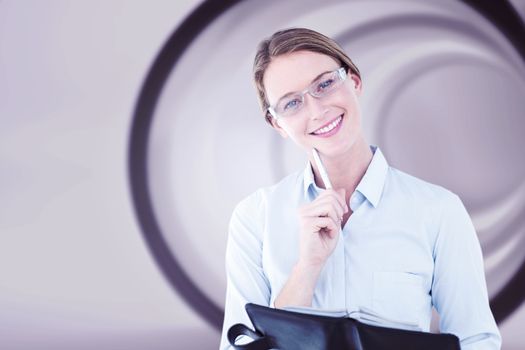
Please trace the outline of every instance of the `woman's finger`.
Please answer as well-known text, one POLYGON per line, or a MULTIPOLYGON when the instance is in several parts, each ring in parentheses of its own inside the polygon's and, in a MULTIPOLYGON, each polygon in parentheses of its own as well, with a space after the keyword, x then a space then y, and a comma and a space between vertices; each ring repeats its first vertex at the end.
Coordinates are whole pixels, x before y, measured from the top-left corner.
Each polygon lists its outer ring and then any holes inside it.
POLYGON ((339 234, 339 228, 337 223, 329 217, 319 217, 314 219, 312 223, 315 228, 315 232, 321 234, 326 234, 332 239, 336 237, 336 234, 339 234))
POLYGON ((339 205, 332 200, 318 203, 313 203, 309 206, 302 207, 299 213, 300 216, 309 217, 319 217, 328 216, 332 217, 336 221, 342 218, 344 214, 343 210, 339 205))
POLYGON ((333 197, 339 204, 343 209, 344 212, 348 211, 348 206, 346 202, 345 194, 345 190, 344 189, 340 189, 336 191, 332 189, 330 189, 322 192, 316 199, 317 200, 326 197, 333 197))

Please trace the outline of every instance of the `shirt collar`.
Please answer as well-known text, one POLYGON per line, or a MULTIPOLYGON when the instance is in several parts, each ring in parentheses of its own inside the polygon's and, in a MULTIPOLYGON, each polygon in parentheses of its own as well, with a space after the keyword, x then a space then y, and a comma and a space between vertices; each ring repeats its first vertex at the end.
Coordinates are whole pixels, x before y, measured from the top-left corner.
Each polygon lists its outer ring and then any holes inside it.
MULTIPOLYGON (((362 193, 371 203, 375 208, 379 203, 388 171, 389 165, 379 147, 375 145, 369 145, 374 155, 366 171, 358 185, 356 190, 362 193)), ((319 189, 314 181, 314 176, 310 162, 308 160, 304 173, 304 195, 308 197, 308 191, 312 185, 317 191, 319 189)))

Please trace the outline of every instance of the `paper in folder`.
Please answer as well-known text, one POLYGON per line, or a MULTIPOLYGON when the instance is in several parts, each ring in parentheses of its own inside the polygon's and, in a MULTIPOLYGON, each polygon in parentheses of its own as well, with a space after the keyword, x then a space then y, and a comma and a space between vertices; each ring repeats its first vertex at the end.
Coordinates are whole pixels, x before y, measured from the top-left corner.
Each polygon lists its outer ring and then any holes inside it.
POLYGON ((237 324, 231 327, 228 332, 228 340, 234 349, 259 350, 279 349, 286 350, 371 350, 396 349, 416 350, 460 350, 459 339, 454 334, 436 334, 420 331, 417 325, 386 319, 377 314, 372 310, 362 309, 358 312, 348 313, 344 310, 317 310, 312 308, 292 307, 285 309, 277 309, 249 303, 244 306, 255 330, 253 330, 242 324, 237 324), (254 340, 241 345, 234 342, 242 334, 254 340))

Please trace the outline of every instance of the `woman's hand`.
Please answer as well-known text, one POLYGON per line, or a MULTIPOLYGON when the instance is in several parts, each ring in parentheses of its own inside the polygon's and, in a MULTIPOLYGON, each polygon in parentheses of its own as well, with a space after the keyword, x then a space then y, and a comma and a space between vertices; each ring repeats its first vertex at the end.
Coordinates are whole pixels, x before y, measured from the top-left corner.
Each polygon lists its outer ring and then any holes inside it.
POLYGON ((345 198, 345 190, 341 189, 336 191, 332 189, 324 190, 314 201, 303 206, 298 209, 300 225, 300 248, 298 265, 307 266, 315 266, 322 267, 328 258, 332 253, 337 243, 343 217, 343 215, 349 211, 345 198))
POLYGON ((298 209, 300 224, 300 246, 299 259, 293 268, 289 277, 279 294, 274 303, 276 308, 281 308, 285 306, 311 306, 314 292, 318 277, 327 259, 332 253, 337 243, 343 215, 348 212, 345 197, 345 190, 325 190, 313 201, 303 206, 298 209))

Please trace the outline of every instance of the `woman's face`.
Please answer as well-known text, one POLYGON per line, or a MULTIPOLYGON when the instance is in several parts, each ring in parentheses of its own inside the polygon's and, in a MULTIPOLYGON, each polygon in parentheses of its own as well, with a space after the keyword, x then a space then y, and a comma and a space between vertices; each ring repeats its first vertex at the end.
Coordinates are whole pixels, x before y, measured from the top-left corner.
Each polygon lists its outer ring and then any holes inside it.
MULTIPOLYGON (((348 151, 361 134, 361 119, 358 98, 361 92, 361 81, 356 75, 348 75, 347 79, 334 92, 320 98, 316 98, 307 93, 304 97, 304 107, 294 115, 272 120, 273 127, 285 138, 289 136, 294 142, 308 152, 314 147, 327 156, 336 156, 348 151), (323 134, 318 131, 337 121, 340 117, 340 122, 332 131, 323 134)), ((280 56, 273 59, 266 70, 263 81, 269 103, 272 107, 285 95, 292 92, 301 92, 308 88, 315 78, 322 73, 336 70, 340 65, 330 56, 308 51, 300 51, 280 56)))

